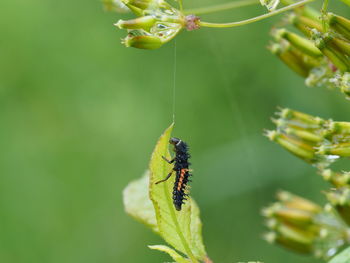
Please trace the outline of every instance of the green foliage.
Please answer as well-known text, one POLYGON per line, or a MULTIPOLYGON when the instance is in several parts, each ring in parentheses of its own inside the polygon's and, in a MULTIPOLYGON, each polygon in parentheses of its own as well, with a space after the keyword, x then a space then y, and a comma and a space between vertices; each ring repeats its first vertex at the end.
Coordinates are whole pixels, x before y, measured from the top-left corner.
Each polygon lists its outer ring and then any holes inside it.
POLYGON ((123 200, 125 209, 128 214, 136 219, 150 227, 154 232, 159 233, 159 230, 157 224, 154 210, 153 205, 148 196, 149 171, 146 171, 143 177, 137 180, 130 182, 123 192, 123 200))
POLYGON ((142 178, 132 182, 124 189, 124 203, 126 212, 135 218, 148 226, 175 249, 164 246, 151 246, 150 248, 162 251, 167 253, 175 260, 180 263, 188 261, 177 253, 174 249, 182 253, 186 255, 192 262, 205 261, 207 260, 206 252, 203 243, 201 230, 202 224, 199 215, 199 209, 193 199, 189 198, 180 212, 175 210, 172 200, 172 194, 174 181, 174 177, 161 184, 156 185, 155 182, 165 178, 172 168, 169 164, 162 159, 162 155, 170 159, 170 154, 168 149, 169 141, 173 125, 171 125, 163 134, 160 138, 153 152, 150 164, 150 172, 146 172, 142 178))
POLYGON ((344 250, 336 256, 333 259, 328 262, 331 263, 346 263, 350 262, 350 247, 344 250))
POLYGON ((154 245, 152 246, 147 246, 151 249, 158 250, 166 253, 170 255, 176 262, 181 263, 187 263, 191 262, 189 260, 184 258, 180 255, 174 250, 168 247, 169 246, 159 245, 154 245))

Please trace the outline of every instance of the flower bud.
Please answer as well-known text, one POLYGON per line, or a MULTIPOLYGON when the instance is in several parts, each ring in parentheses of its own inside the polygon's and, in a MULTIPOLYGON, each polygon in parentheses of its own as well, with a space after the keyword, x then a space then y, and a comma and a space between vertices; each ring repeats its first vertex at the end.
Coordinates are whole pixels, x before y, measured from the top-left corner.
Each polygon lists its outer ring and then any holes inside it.
POLYGON ((303 77, 308 77, 309 73, 313 66, 308 59, 299 52, 295 51, 293 52, 292 48, 287 42, 286 44, 272 43, 268 48, 272 53, 276 55, 291 69, 303 77))
POLYGON ((322 118, 313 116, 302 112, 297 111, 287 108, 282 108, 279 113, 277 113, 281 118, 297 123, 303 127, 310 129, 320 129, 325 122, 322 118))
POLYGON ((350 70, 350 62, 347 56, 341 52, 336 48, 332 44, 332 38, 333 38, 329 33, 323 34, 315 29, 313 29, 312 32, 312 37, 317 48, 326 56, 327 56, 338 69, 344 72, 350 70))
POLYGON ((144 29, 145 31, 149 31, 150 28, 155 24, 156 20, 151 16, 143 16, 135 19, 129 20, 120 20, 115 24, 114 25, 121 29, 144 29))
POLYGON ((349 58, 350 54, 350 42, 346 41, 343 39, 335 37, 334 36, 331 40, 331 43, 335 49, 336 49, 341 53, 346 54, 349 58))
POLYGON ((335 254, 339 248, 347 242, 347 228, 339 218, 335 215, 333 210, 325 210, 313 202, 287 192, 283 191, 278 193, 277 197, 279 201, 264 209, 262 214, 267 220, 267 226, 270 231, 265 235, 265 239, 269 242, 274 242, 286 248, 300 253, 309 254, 313 254, 319 257, 327 258, 335 254))
POLYGON ((286 207, 290 208, 297 209, 309 212, 317 213, 321 211, 322 209, 320 206, 315 203, 311 201, 286 191, 278 191, 276 196, 279 201, 283 203, 286 207))
POLYGON ((342 35, 348 40, 350 40, 350 20, 347 19, 343 17, 332 13, 328 13, 328 17, 327 15, 329 26, 338 33, 342 35))
POLYGON ((303 232, 291 226, 282 224, 278 226, 275 230, 268 233, 264 236, 265 240, 271 243, 275 243, 287 249, 291 250, 295 252, 304 254, 308 254, 312 253, 312 248, 313 250, 312 243, 313 239, 308 236, 303 232))
POLYGON ((123 42, 124 43, 126 47, 131 47, 143 49, 147 49, 151 50, 160 48, 163 44, 160 38, 154 36, 148 35, 144 35, 134 36, 130 35, 126 37, 123 42))
POLYGON ((119 13, 126 13, 130 11, 128 7, 120 0, 103 0, 103 5, 105 10, 108 11, 113 11, 119 13))
POLYGON ((292 135, 306 141, 311 141, 309 142, 317 143, 321 142, 324 138, 321 136, 317 134, 313 133, 309 131, 292 128, 286 128, 285 130, 286 134, 292 135))
POLYGON ((350 157, 350 143, 334 143, 336 144, 326 145, 322 145, 318 148, 317 153, 323 155, 332 155, 340 157, 350 157))
POLYGON ((331 121, 328 126, 328 130, 333 134, 350 134, 350 122, 343 122, 335 121, 331 121))
POLYGON ((312 220, 312 218, 313 214, 310 212, 292 208, 286 207, 279 203, 275 203, 275 204, 267 208, 263 209, 262 214, 266 217, 272 217, 284 222, 288 222, 292 224, 299 225, 309 224, 312 220))
POLYGON ((297 49, 301 52, 312 57, 313 57, 317 58, 322 57, 322 52, 309 40, 294 33, 290 32, 285 29, 278 29, 273 32, 274 35, 276 39, 278 39, 282 38, 286 40, 297 49))
POLYGON ((293 154, 309 163, 313 163, 316 161, 315 154, 313 147, 313 145, 308 144, 302 141, 282 133, 275 131, 268 131, 264 134, 271 140, 274 141, 293 154))
POLYGON ((336 187, 340 187, 345 186, 350 184, 350 173, 348 172, 340 172, 342 173, 332 171, 331 169, 327 169, 322 171, 321 170, 321 175, 324 179, 325 180, 329 182, 334 186, 336 187))
POLYGON ((292 13, 289 18, 289 22, 293 24, 296 28, 306 36, 309 37, 311 37, 311 30, 315 28, 315 29, 322 32, 323 30, 322 24, 318 21, 305 16, 299 15, 294 14, 292 13))
POLYGON ((349 99, 350 97, 350 73, 348 72, 346 72, 340 77, 339 86, 342 92, 348 96, 349 99))
POLYGON ((160 5, 162 1, 160 0, 121 0, 123 1, 125 5, 135 7, 139 9, 144 10, 151 8, 149 7, 153 7, 155 8, 160 5))
POLYGON ((344 186, 344 187, 331 190, 326 194, 327 198, 345 222, 350 226, 350 190, 349 186, 344 186))

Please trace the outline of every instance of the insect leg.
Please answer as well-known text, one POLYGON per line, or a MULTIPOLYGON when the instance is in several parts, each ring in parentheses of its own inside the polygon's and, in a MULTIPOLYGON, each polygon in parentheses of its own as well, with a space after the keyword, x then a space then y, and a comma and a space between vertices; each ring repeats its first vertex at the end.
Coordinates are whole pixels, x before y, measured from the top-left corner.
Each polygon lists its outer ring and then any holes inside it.
POLYGON ((162 156, 163 159, 170 164, 172 164, 175 160, 175 158, 171 159, 173 160, 168 160, 166 157, 162 156))
POLYGON ((171 176, 173 174, 174 170, 172 170, 167 176, 165 179, 161 180, 156 182, 155 184, 159 184, 159 183, 167 181, 171 176))

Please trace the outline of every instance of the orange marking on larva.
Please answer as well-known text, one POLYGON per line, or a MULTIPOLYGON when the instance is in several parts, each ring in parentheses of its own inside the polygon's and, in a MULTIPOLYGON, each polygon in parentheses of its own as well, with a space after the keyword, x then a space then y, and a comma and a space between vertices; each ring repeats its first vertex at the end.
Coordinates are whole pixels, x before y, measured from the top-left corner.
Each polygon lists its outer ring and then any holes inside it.
POLYGON ((186 172, 190 171, 188 169, 184 168, 182 170, 181 168, 179 180, 177 188, 178 191, 180 191, 183 184, 183 180, 186 173, 186 172))

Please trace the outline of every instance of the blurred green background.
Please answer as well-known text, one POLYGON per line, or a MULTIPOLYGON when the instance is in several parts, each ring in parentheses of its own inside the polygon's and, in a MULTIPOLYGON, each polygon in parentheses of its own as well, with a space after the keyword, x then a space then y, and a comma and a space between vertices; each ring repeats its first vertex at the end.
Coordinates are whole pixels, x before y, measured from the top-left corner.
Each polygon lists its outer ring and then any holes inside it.
MULTIPOLYGON (((0 262, 15 263, 47 262, 56 263, 170 262, 169 256, 147 249, 147 244, 164 244, 163 240, 124 213, 122 202, 122 191, 129 181, 140 177, 146 169, 155 142, 172 120, 172 96, 174 61, 174 40, 156 52, 126 48, 119 43, 125 32, 116 30, 112 25, 116 20, 130 16, 104 12, 100 1, 60 1, 46 0, 16 1, 2 0, 0 11, 0 157, 0 262)), ((177 54, 176 95, 176 125, 174 135, 190 143, 194 173, 192 195, 199 203, 204 224, 204 237, 209 255, 215 262, 226 263, 254 260, 289 263, 318 262, 311 258, 297 255, 266 243, 260 238, 264 230, 260 208, 272 201, 276 190, 285 189, 323 203, 324 198, 320 191, 328 187, 315 173, 314 169, 288 153, 262 136, 263 129, 273 127, 269 119, 279 105, 338 120, 349 120, 349 103, 339 92, 305 87, 303 80, 289 70, 266 50, 269 29, 281 18, 274 18, 240 28, 224 29, 204 29, 192 32, 183 32, 176 38, 177 54)), ((209 21, 231 21, 250 17, 264 12, 263 7, 255 6, 205 17, 209 21)), ((186 0, 185 7, 198 7, 220 1, 186 0)), ((332 0, 331 9, 343 12, 345 5, 332 0)))

